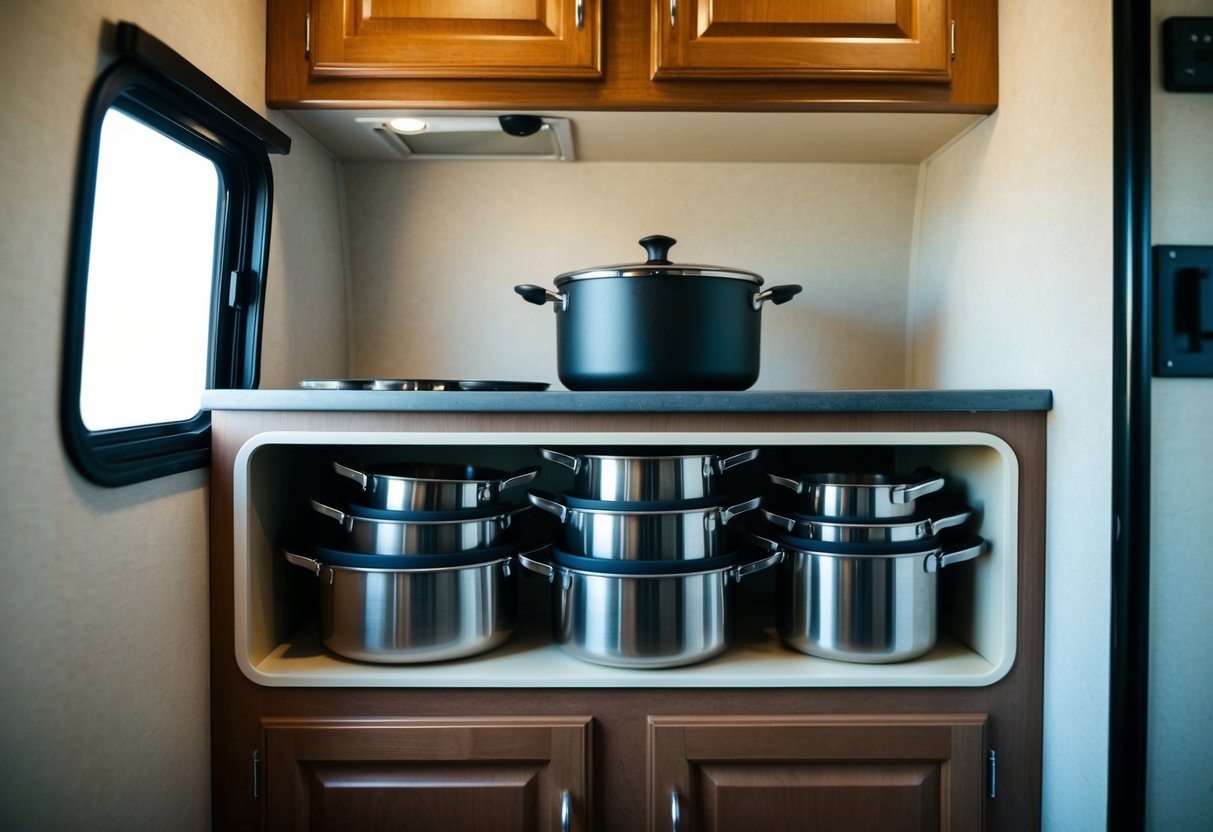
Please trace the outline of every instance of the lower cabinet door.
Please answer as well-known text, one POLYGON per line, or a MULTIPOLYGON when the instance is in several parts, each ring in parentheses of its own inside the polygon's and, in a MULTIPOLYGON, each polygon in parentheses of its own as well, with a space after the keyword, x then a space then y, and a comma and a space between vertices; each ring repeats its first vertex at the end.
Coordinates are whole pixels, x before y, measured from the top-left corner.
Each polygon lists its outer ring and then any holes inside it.
POLYGON ((650 716, 648 722, 648 829, 681 832, 739 830, 843 830, 850 832, 897 830, 977 830, 982 829, 985 787, 985 714, 919 714, 915 715, 731 716, 650 716))
POLYGON ((372 719, 263 718, 265 827, 272 830, 410 830, 439 832, 586 829, 589 816, 590 717, 418 718, 372 719))

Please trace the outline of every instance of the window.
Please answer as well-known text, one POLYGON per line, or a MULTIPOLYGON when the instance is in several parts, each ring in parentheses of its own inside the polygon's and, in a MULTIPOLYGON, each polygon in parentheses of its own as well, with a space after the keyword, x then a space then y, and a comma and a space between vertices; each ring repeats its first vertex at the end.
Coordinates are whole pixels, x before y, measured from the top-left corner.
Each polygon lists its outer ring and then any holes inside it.
POLYGON ((163 44, 129 23, 116 28, 116 48, 120 57, 96 82, 88 106, 78 174, 76 212, 66 320, 61 422, 68 453, 84 475, 102 485, 120 485, 203 466, 209 461, 209 415, 200 408, 204 388, 256 386, 272 185, 267 152, 288 152, 288 138, 163 44))

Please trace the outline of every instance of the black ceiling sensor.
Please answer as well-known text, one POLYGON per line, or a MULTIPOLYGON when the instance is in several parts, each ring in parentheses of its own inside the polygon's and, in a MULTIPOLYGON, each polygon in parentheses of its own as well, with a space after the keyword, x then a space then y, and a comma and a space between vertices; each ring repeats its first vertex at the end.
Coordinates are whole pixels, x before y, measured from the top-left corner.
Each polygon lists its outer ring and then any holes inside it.
POLYGON ((1165 88, 1173 92, 1213 92, 1213 17, 1172 17, 1163 22, 1163 77, 1165 88))
POLYGON ((508 114, 499 117, 499 122, 503 131, 509 135, 521 137, 531 136, 536 133, 543 127, 544 123, 540 117, 530 115, 508 114))

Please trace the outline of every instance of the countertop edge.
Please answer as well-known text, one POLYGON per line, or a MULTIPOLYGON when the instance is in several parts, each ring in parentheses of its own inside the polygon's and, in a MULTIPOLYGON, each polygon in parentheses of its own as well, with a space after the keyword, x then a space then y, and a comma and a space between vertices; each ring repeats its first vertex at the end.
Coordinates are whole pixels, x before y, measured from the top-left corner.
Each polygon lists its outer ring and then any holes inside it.
POLYGON ((1054 397, 1050 389, 985 389, 813 391, 574 391, 391 391, 271 389, 244 390, 205 390, 202 397, 202 410, 438 412, 632 412, 974 412, 1051 411, 1054 397))

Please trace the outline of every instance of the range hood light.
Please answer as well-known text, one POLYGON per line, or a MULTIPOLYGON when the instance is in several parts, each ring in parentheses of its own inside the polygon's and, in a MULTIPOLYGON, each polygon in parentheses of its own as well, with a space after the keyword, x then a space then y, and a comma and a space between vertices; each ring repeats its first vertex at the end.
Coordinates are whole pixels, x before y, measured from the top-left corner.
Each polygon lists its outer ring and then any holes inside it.
POLYGON ((425 120, 420 118, 406 117, 391 118, 386 125, 395 132, 407 135, 416 135, 426 132, 429 128, 429 123, 425 120))

